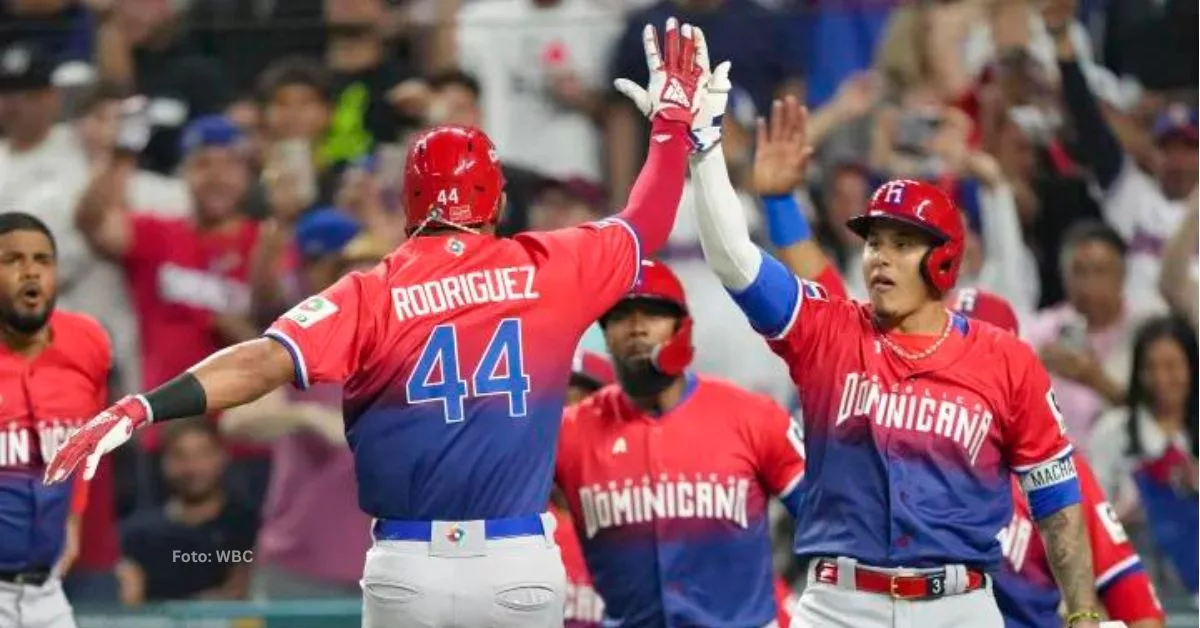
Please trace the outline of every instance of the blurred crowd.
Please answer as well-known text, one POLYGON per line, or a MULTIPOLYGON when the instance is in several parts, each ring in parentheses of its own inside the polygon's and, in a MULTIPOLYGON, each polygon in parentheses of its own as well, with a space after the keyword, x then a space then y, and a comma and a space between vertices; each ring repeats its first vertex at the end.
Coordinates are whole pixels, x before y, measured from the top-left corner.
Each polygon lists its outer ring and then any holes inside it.
MULTIPOLYGON (((422 128, 449 123, 479 126, 492 136, 504 166, 508 197, 501 233, 560 228, 619 210, 643 157, 647 130, 642 117, 610 89, 613 77, 646 81, 640 28, 675 15, 704 29, 715 60, 732 60, 734 84, 723 147, 752 225, 761 224, 751 168, 755 122, 780 95, 795 94, 809 104, 809 139, 816 151, 806 188, 796 190, 823 247, 845 276, 852 296, 865 297, 856 239, 843 225, 880 181, 900 177, 936 181, 958 201, 970 227, 963 283, 1006 296, 1052 375, 1070 434, 1090 460, 1162 592, 1197 593, 1197 132, 1197 3, 1193 0, 103 0, 3 0, 0 4, 0 208, 32 212, 50 225, 59 243, 59 306, 92 314, 106 326, 114 343, 113 396, 155 386, 222 346, 253 337, 276 316, 349 270, 372 265, 401 242, 405 226, 398 202, 407 139, 422 128)), ((81 553, 66 584, 73 602, 355 596, 368 540, 368 518, 358 511, 336 389, 302 392, 283 390, 223 415, 151 429, 100 469, 84 521, 81 553), (170 550, 254 549, 254 562, 179 569, 170 550)), ((687 190, 664 258, 684 280, 695 321, 696 368, 793 404, 794 391, 781 362, 768 352, 704 264, 687 190)), ((780 533, 780 567, 797 576, 780 533)), ((584 343, 603 349, 594 333, 584 343)))

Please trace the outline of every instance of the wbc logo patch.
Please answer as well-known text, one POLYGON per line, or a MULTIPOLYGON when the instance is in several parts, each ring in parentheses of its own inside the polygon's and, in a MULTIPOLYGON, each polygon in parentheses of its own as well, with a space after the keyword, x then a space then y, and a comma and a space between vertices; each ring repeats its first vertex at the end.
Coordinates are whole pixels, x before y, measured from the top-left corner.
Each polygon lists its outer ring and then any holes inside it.
POLYGON ((327 299, 320 296, 314 296, 297 305, 284 314, 284 318, 291 320, 302 328, 307 329, 319 322, 335 314, 338 310, 337 306, 327 299))

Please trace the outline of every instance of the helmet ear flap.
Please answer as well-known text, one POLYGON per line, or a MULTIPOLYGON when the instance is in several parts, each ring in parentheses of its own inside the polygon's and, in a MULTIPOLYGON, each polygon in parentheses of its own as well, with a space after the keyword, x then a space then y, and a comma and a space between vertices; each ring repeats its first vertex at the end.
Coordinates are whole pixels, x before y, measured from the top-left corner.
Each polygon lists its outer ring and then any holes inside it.
POLYGON ((693 357, 694 351, 691 341, 691 337, 693 324, 690 316, 685 316, 681 321, 679 328, 672 337, 665 342, 656 347, 652 355, 653 364, 658 371, 669 376, 677 376, 683 374, 693 357))

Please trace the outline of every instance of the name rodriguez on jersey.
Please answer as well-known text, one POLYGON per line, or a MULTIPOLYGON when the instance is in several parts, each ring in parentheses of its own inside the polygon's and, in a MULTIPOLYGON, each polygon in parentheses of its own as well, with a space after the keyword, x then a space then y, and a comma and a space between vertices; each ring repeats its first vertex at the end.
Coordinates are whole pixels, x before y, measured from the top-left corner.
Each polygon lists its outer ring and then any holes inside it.
POLYGON ((469 272, 409 286, 393 288, 391 292, 395 311, 400 321, 432 314, 438 314, 468 306, 511 301, 540 299, 540 294, 534 290, 535 268, 531 264, 469 272))
POLYGON ((993 419, 993 414, 980 403, 969 409, 961 397, 938 399, 931 395, 927 389, 921 394, 914 393, 914 386, 895 384, 890 391, 884 391, 878 380, 861 373, 849 373, 842 387, 835 426, 853 418, 872 418, 875 424, 886 428, 936 434, 957 443, 966 451, 973 465, 985 441, 993 419))
POLYGON ((652 482, 649 476, 642 476, 640 483, 628 478, 623 483, 609 482, 606 488, 599 484, 579 489, 579 497, 584 517, 586 538, 593 538, 599 530, 626 525, 648 523, 661 519, 712 519, 728 521, 748 529, 747 498, 751 482, 745 478, 728 477, 723 483, 716 474, 698 474, 690 481, 684 475, 673 481, 666 475, 660 475, 658 482, 652 482))

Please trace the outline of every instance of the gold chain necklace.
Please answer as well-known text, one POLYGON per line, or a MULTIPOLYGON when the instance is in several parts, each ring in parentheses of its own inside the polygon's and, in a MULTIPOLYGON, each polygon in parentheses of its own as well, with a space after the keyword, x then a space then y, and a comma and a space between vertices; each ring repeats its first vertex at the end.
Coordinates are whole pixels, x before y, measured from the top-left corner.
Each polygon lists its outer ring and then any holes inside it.
POLYGON ((881 330, 879 335, 882 342, 892 351, 902 358, 909 361, 918 361, 928 357, 938 350, 949 336, 953 322, 953 315, 947 311, 948 318, 939 338, 932 344, 924 350, 916 353, 910 352, 898 345, 889 338, 886 333, 881 330))

